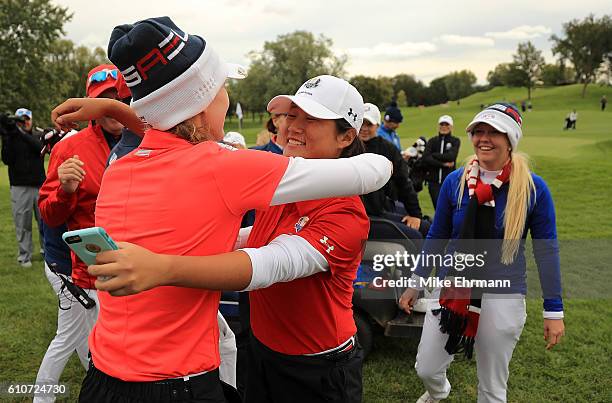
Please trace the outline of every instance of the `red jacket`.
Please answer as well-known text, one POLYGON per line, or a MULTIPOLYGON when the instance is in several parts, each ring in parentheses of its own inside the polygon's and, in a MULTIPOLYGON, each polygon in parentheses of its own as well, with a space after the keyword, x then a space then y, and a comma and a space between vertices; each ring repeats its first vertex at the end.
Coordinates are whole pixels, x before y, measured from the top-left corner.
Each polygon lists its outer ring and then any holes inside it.
MULTIPOLYGON (((109 147, 100 126, 94 125, 90 125, 76 134, 61 141, 54 146, 50 157, 47 177, 40 190, 38 203, 42 218, 47 225, 54 227, 66 223, 69 230, 75 230, 94 226, 95 220, 95 206, 107 160, 110 153, 109 147), (77 154, 80 160, 84 162, 85 177, 75 193, 69 194, 62 190, 58 176, 58 167, 67 159, 77 154)), ((87 272, 87 266, 72 252, 72 275, 74 283, 84 288, 94 289, 95 278, 90 276, 87 272)))

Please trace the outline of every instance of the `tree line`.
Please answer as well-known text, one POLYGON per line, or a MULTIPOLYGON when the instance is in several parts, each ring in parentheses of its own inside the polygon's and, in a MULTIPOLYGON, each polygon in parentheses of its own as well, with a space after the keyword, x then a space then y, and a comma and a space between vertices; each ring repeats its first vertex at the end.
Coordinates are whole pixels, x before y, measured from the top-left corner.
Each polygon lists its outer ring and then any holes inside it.
POLYGON ((552 52, 558 58, 555 63, 547 64, 541 54, 531 42, 520 43, 512 62, 499 64, 493 70, 488 73, 487 79, 491 87, 503 85, 517 87, 523 87, 527 89, 528 99, 531 99, 531 91, 538 85, 550 86, 582 83, 582 94, 584 98, 588 84, 596 82, 598 78, 602 84, 610 85, 612 78, 612 16, 606 15, 600 18, 591 15, 582 20, 576 19, 563 24, 564 37, 552 35, 550 39, 553 45, 552 52))
MULTIPOLYGON (((317 36, 304 30, 280 35, 274 40, 265 42, 262 50, 248 53, 250 62, 246 80, 228 82, 232 112, 238 100, 245 112, 264 114, 268 100, 278 94, 292 93, 307 79, 320 74, 330 74, 346 78, 360 91, 366 100, 384 108, 393 99, 401 106, 433 105, 458 100, 473 93, 501 85, 526 87, 528 98, 535 86, 583 83, 583 95, 588 85, 601 78, 608 85, 612 77, 612 18, 608 15, 598 18, 591 15, 582 20, 573 20, 564 24, 562 37, 552 36, 553 52, 557 59, 555 63, 547 64, 538 49, 530 42, 520 43, 512 61, 497 65, 487 76, 488 84, 480 87, 473 72, 466 70, 451 72, 426 84, 406 72, 392 77, 346 76, 347 56, 333 53, 331 39, 323 35, 317 36)), ((49 124, 49 114, 53 107, 67 98, 85 96, 86 73, 96 65, 109 62, 104 49, 80 46, 65 38, 64 24, 72 19, 72 15, 67 8, 56 5, 49 0, 1 0, 0 5, 0 112, 12 112, 19 107, 27 107, 33 111, 38 125, 49 124)))
MULTIPOLYGON (((455 71, 434 79, 427 85, 413 75, 404 73, 392 77, 359 75, 348 78, 366 100, 383 108, 394 100, 401 106, 434 105, 458 100, 474 93, 498 86, 523 87, 527 89, 527 98, 531 100, 531 93, 538 85, 550 86, 583 83, 583 97, 589 84, 599 79, 609 86, 612 79, 612 16, 606 15, 600 18, 591 15, 582 20, 576 19, 563 24, 563 36, 552 35, 550 39, 553 45, 552 50, 557 59, 554 63, 546 63, 541 52, 530 41, 519 44, 511 61, 497 65, 487 76, 488 85, 477 85, 476 75, 468 70, 455 71)), ((337 56, 331 51, 332 41, 323 35, 317 37, 307 31, 298 31, 280 36, 274 41, 265 42, 262 51, 249 53, 250 62, 249 77, 230 86, 230 97, 233 103, 239 101, 242 107, 253 114, 265 112, 266 102, 277 94, 294 92, 307 78, 322 74, 330 74, 346 77, 344 67, 347 60, 345 56, 337 56)))
POLYGON ((105 50, 100 47, 93 49, 83 46, 78 46, 70 40, 64 38, 63 25, 73 17, 65 7, 57 6, 46 0, 1 0, 0 5, 0 56, 1 63, 0 74, 0 112, 13 112, 21 106, 33 110, 35 125, 50 125, 50 112, 54 106, 70 97, 85 97, 85 84, 88 71, 93 67, 102 63, 108 63, 105 50))

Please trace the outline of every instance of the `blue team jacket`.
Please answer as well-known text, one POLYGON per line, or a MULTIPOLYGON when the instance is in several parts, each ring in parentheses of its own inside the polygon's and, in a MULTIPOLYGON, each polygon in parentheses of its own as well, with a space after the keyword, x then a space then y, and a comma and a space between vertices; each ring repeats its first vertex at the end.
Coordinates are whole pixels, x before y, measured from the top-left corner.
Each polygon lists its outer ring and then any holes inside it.
MULTIPOLYGON (((559 248, 557 237, 555 211, 550 191, 542 178, 532 173, 532 177, 535 185, 535 194, 532 194, 523 239, 525 239, 529 230, 533 241, 533 252, 539 274, 544 301, 544 310, 550 312, 563 311, 560 269, 559 248)), ((458 208, 459 185, 464 176, 462 167, 452 172, 443 182, 435 211, 435 216, 423 247, 423 252, 429 254, 441 253, 452 254, 459 236, 469 201, 467 186, 464 192, 460 208, 458 208)), ((501 289, 487 289, 483 292, 504 293, 516 293, 527 294, 525 250, 523 242, 513 263, 508 266, 501 264, 499 251, 489 251, 485 279, 509 279, 512 287, 501 289)), ((505 183, 500 189, 493 187, 496 220, 495 229, 496 239, 503 239, 503 216, 506 205, 509 185, 505 183)), ((434 267, 418 264, 414 273, 422 277, 428 277, 434 267)), ((449 272, 450 267, 440 267, 437 273, 438 277, 443 277, 449 272)))
POLYGON ((392 130, 386 128, 382 124, 377 130, 377 135, 380 136, 393 144, 397 147, 399 151, 402 151, 400 140, 400 139, 396 132, 392 130))

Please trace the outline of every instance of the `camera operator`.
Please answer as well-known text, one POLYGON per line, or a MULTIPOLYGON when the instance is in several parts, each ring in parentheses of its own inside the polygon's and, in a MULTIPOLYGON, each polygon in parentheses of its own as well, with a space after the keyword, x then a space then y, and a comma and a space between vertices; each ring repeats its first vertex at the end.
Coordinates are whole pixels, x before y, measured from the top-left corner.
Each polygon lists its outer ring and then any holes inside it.
MULTIPOLYGON (((27 268, 32 266, 33 243, 32 238, 32 215, 34 214, 38 223, 40 223, 40 215, 37 204, 38 192, 45 179, 44 161, 40 154, 42 146, 41 142, 32 132, 32 111, 20 107, 15 113, 14 117, 3 116, 1 125, 2 143, 1 156, 3 161, 8 167, 12 209, 18 245, 18 261, 21 266, 27 268)), ((40 238, 41 251, 42 253, 42 234, 40 238)))
POLYGON ((409 176, 413 184, 413 188, 417 193, 423 190, 423 184, 427 175, 427 168, 424 166, 422 158, 426 148, 427 140, 424 136, 420 136, 411 147, 408 148, 401 153, 409 168, 409 176))

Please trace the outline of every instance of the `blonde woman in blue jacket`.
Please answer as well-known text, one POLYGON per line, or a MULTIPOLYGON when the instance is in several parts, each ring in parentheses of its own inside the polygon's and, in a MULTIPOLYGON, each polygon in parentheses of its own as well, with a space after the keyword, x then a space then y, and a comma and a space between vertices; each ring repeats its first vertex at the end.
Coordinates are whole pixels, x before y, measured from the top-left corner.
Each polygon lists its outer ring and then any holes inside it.
MULTIPOLYGON (((450 286, 436 291, 427 311, 415 366, 418 375, 424 383, 426 391, 419 399, 418 403, 434 403, 449 396, 451 387, 445 373, 457 352, 464 352, 469 359, 476 350, 478 381, 478 402, 505 402, 510 359, 525 323, 526 266, 524 243, 528 230, 533 240, 533 250, 539 272, 544 301, 544 335, 548 349, 559 343, 564 333, 559 254, 554 207, 550 192, 544 180, 530 171, 527 156, 516 151, 522 135, 522 117, 513 105, 497 103, 480 112, 466 128, 475 152, 464 167, 453 172, 444 181, 437 204, 435 217, 424 245, 424 255, 442 254, 454 257, 454 262, 438 264, 436 276, 449 280, 450 286), (457 258, 480 251, 486 264, 478 271, 461 272, 457 258), (458 278, 478 279, 483 281, 469 283, 479 285, 470 287, 456 282, 458 278)), ((415 286, 407 289, 400 299, 400 307, 410 312, 425 278, 430 277, 432 265, 420 264, 412 276, 415 286)))

